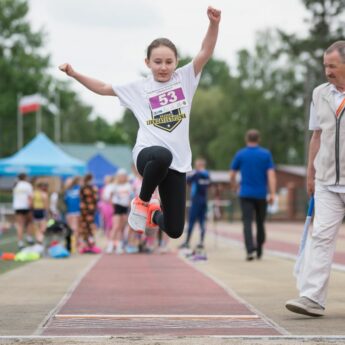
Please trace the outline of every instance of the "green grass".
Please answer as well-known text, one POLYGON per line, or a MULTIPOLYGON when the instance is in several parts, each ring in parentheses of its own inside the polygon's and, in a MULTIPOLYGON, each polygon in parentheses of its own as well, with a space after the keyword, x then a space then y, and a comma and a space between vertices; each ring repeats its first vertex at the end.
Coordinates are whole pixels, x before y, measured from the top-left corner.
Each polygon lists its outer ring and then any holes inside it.
MULTIPOLYGON (((14 228, 10 228, 10 229, 6 231, 0 235, 0 253, 5 252, 11 252, 16 253, 18 250, 17 243, 16 232, 14 228)), ((0 258, 0 274, 4 273, 8 271, 19 267, 25 265, 23 264, 27 264, 27 262, 21 262, 11 261, 1 260, 0 258)))

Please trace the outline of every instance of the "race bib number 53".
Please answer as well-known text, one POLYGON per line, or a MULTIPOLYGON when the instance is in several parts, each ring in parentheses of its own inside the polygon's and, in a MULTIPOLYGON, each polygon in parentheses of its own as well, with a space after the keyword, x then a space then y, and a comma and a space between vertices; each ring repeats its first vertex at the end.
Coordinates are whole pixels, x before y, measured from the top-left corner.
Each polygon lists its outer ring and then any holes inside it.
POLYGON ((188 104, 184 95, 181 83, 175 83, 163 88, 149 93, 149 102, 150 106, 153 116, 165 113, 170 112, 176 109, 187 106, 188 104))

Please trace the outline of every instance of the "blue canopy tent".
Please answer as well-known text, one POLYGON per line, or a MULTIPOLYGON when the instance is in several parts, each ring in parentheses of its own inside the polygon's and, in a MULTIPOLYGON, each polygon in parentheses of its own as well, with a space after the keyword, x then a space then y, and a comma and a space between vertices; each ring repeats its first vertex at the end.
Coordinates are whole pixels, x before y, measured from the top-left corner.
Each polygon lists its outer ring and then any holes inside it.
POLYGON ((25 173, 30 176, 58 176, 63 177, 79 175, 84 175, 86 172, 86 164, 80 160, 68 155, 56 145, 44 134, 40 133, 30 142, 11 157, 0 159, 0 176, 14 176, 20 173, 25 173))
POLYGON ((114 175, 118 169, 119 168, 115 165, 114 165, 101 154, 98 153, 93 156, 88 160, 87 165, 87 169, 93 176, 94 183, 98 186, 103 186, 104 182, 104 177, 108 175, 114 175))

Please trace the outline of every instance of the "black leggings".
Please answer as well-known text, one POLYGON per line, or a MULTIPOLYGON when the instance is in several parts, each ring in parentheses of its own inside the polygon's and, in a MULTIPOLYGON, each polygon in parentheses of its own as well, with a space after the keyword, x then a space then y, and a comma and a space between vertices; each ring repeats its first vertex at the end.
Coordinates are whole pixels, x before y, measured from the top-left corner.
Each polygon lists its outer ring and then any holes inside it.
POLYGON ((140 199, 146 202, 150 201, 152 194, 158 186, 163 212, 155 212, 154 222, 165 232, 172 238, 179 238, 183 232, 185 220, 186 192, 186 174, 173 170, 169 168, 172 161, 172 153, 167 149, 160 146, 152 146, 143 149, 139 154, 137 160, 137 167, 138 171, 143 178, 141 190, 139 195, 140 199))

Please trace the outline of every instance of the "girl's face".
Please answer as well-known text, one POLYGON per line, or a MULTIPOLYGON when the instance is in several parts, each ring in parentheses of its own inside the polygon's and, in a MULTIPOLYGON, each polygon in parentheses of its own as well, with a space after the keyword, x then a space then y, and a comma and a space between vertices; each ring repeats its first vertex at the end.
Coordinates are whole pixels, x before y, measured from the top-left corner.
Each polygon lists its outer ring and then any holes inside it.
POLYGON ((175 70, 177 66, 177 59, 173 51, 168 47, 164 46, 160 46, 151 50, 151 54, 149 59, 145 59, 146 64, 151 70, 153 74, 154 79, 159 82, 166 82, 170 80, 172 75, 175 70))

